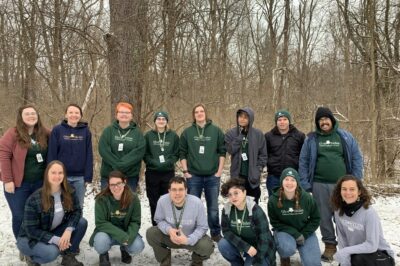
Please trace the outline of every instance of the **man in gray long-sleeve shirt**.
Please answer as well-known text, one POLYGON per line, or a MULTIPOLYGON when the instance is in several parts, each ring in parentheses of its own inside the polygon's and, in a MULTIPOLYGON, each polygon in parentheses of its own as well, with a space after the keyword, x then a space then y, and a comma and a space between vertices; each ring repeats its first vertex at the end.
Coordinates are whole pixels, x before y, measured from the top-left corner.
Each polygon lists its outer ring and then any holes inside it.
POLYGON ((214 246, 210 237, 206 234, 208 227, 206 212, 203 204, 200 199, 192 195, 187 195, 187 187, 186 180, 182 177, 173 177, 169 183, 169 193, 162 196, 158 201, 154 218, 157 224, 147 230, 146 237, 149 244, 153 248, 157 261, 162 265, 171 265, 171 248, 182 249, 187 249, 192 251, 192 265, 202 265, 203 260, 208 259, 214 250, 214 246))

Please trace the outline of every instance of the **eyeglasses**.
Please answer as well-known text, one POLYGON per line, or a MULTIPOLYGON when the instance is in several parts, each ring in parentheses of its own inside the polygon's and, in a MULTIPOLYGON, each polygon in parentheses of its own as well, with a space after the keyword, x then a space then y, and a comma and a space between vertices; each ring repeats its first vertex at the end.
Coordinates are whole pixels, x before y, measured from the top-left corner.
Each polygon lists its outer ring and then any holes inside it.
POLYGON ((237 197, 241 192, 236 191, 232 193, 228 193, 228 198, 235 197, 237 197))
POLYGON ((109 185, 110 188, 114 188, 118 187, 121 188, 125 186, 125 183, 123 182, 118 182, 120 183, 110 184, 109 185))
POLYGON ((119 111, 116 113, 127 115, 131 114, 131 112, 129 111, 119 111))

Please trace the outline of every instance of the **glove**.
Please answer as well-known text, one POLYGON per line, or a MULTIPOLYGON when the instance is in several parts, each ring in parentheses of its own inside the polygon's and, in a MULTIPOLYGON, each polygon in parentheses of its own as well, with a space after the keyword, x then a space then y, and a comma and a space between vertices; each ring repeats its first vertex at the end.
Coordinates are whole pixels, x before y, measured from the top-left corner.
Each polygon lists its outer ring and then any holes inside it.
POLYGON ((304 245, 304 243, 305 239, 303 235, 301 234, 296 240, 297 245, 301 245, 300 246, 304 245))

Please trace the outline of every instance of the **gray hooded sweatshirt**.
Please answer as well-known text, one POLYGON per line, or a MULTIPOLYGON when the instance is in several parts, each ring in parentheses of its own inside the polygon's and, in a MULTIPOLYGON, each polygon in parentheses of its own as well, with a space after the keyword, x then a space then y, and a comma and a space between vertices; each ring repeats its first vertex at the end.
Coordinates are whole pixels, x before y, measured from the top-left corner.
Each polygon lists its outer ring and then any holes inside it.
MULTIPOLYGON (((254 111, 248 106, 237 111, 236 122, 238 121, 238 116, 240 112, 246 112, 249 117, 248 134, 247 132, 248 144, 248 151, 249 171, 248 176, 249 182, 252 188, 257 188, 260 184, 260 180, 261 170, 266 166, 267 160, 267 151, 265 138, 261 130, 253 128, 254 116, 254 111)), ((237 126, 228 131, 225 135, 225 144, 228 152, 231 156, 231 166, 230 171, 231 177, 237 177, 239 176, 242 159, 242 141, 244 136, 241 132, 238 123, 237 126)))

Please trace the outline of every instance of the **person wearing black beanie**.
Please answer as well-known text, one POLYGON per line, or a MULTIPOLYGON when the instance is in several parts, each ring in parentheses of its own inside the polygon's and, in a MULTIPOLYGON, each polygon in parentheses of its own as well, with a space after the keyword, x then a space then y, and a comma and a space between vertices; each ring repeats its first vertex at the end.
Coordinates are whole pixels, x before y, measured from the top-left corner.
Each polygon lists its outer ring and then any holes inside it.
POLYGON ((301 179, 301 185, 307 191, 312 192, 320 211, 321 217, 320 225, 322 240, 325 244, 325 250, 321 257, 322 261, 331 261, 336 251, 336 247, 337 243, 333 221, 333 210, 330 201, 336 182, 343 176, 347 174, 353 175, 360 179, 363 177, 363 159, 357 142, 351 133, 343 129, 339 128, 339 123, 334 116, 331 110, 325 107, 319 107, 316 112, 315 117, 315 122, 316 130, 308 134, 301 150, 299 162, 299 172, 301 179))

